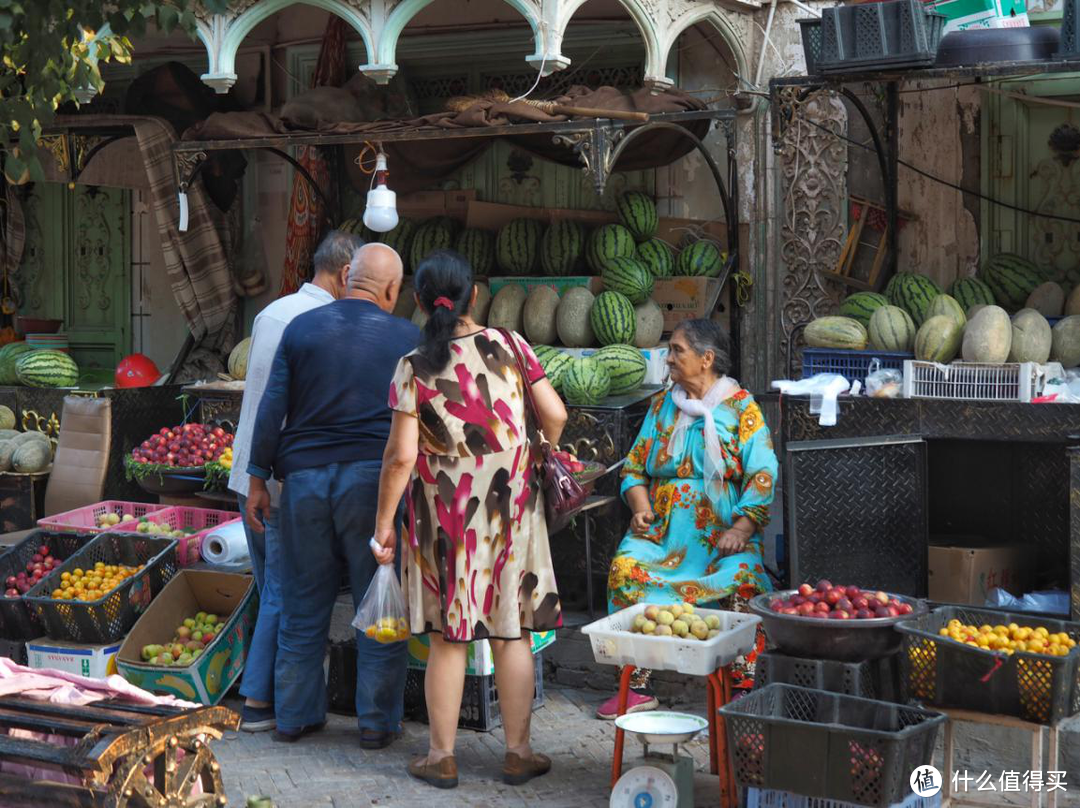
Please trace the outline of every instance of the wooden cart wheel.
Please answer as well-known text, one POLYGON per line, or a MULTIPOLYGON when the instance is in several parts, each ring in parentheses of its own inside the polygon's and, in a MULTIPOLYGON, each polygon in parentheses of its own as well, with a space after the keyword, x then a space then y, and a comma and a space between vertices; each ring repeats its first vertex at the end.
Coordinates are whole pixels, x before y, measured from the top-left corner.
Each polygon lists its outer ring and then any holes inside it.
POLYGON ((110 788, 110 799, 107 804, 119 808, 220 808, 227 803, 220 772, 220 768, 208 744, 197 734, 181 738, 175 735, 161 739, 141 755, 132 755, 119 766, 110 788), (196 785, 201 785, 201 792, 195 793, 196 785), (151 766, 153 774, 148 777, 151 766))

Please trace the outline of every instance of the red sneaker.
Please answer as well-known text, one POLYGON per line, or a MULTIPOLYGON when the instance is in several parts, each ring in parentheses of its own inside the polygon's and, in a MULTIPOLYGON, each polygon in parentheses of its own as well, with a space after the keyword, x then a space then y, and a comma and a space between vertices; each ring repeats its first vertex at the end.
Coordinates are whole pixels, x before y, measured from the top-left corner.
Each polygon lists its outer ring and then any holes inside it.
MULTIPOLYGON (((632 713, 653 710, 660 706, 656 696, 639 693, 630 689, 628 696, 626 714, 632 713)), ((601 704, 596 713, 597 718, 604 720, 613 720, 618 717, 618 706, 619 698, 617 694, 601 704)))

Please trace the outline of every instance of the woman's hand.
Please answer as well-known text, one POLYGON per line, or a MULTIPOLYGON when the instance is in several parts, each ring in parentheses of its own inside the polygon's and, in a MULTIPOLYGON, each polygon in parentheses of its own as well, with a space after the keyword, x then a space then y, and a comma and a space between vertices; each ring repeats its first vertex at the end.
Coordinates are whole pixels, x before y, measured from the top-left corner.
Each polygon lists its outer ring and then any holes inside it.
POLYGON ((737 554, 745 551, 753 532, 736 524, 726 531, 721 537, 718 543, 717 548, 721 555, 725 556, 737 554))
POLYGON ((655 514, 651 508, 639 511, 633 514, 630 525, 631 531, 635 536, 644 536, 655 521, 655 514))
POLYGON ((397 540, 397 532, 392 526, 387 528, 376 528, 374 536, 375 541, 379 546, 379 550, 372 546, 372 551, 377 560, 380 565, 390 564, 394 562, 397 540))

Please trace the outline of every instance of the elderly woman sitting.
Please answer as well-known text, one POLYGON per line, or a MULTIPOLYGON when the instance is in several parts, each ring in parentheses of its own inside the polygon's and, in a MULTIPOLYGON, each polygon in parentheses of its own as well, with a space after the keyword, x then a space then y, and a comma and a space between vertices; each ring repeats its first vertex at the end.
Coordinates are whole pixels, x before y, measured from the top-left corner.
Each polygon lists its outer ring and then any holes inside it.
MULTIPOLYGON (((721 327, 708 319, 681 322, 672 334, 669 345, 670 388, 655 398, 623 469, 622 495, 633 513, 629 530, 617 549, 609 573, 608 595, 610 612, 644 601, 662 604, 682 601, 745 612, 747 599, 771 588, 762 560, 762 529, 767 523, 778 465, 768 428, 753 397, 725 373, 730 369, 729 339, 721 327)), ((656 708, 657 701, 647 690, 648 671, 639 671, 628 705, 629 712, 656 708)), ((616 718, 617 698, 612 698, 597 710, 600 718, 616 718)), ((749 659, 735 669, 736 686, 744 676, 749 659)))

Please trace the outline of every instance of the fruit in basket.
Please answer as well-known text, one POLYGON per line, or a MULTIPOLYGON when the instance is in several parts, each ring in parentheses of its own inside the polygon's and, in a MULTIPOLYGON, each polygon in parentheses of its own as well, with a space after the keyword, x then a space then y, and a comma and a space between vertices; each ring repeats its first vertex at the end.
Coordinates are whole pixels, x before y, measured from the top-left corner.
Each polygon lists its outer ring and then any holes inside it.
POLYGON ((145 440, 132 451, 131 458, 134 463, 178 467, 200 467, 209 462, 218 461, 227 448, 232 446, 234 436, 221 427, 203 424, 184 424, 170 428, 163 428, 145 440))
POLYGON ((86 569, 78 568, 62 573, 58 585, 51 593, 52 599, 91 602, 101 599, 129 579, 143 570, 144 565, 133 567, 125 565, 108 565, 103 562, 96 562, 93 568, 86 569))
POLYGON ((703 640, 710 639, 718 634, 721 623, 720 618, 716 615, 701 616, 697 614, 693 605, 688 603, 665 605, 650 604, 632 620, 629 629, 632 633, 692 640, 703 640))
POLYGON ((1053 656, 1067 656, 1077 643, 1075 639, 1066 632, 1052 633, 1044 626, 1022 627, 1015 623, 993 626, 986 624, 978 627, 964 624, 959 619, 952 619, 937 633, 943 638, 985 650, 1001 652, 1009 656, 1018 651, 1053 656))
MULTIPOLYGON (((859 587, 835 585, 823 578, 815 586, 805 582, 791 595, 786 598, 773 598, 768 605, 775 613, 815 618, 840 619, 864 619, 902 616, 913 612, 912 606, 881 591, 871 594, 863 593, 859 587)), ((709 629, 719 629, 719 622, 717 618, 715 626, 710 624, 709 629)))
POLYGON ((200 612, 194 618, 185 618, 175 630, 172 639, 164 645, 152 644, 144 646, 140 653, 141 658, 149 664, 154 665, 185 667, 191 664, 201 656, 203 652, 217 637, 216 629, 221 621, 217 615, 200 612))
POLYGON ((8 576, 5 580, 5 597, 18 597, 26 593, 41 580, 54 570, 62 562, 52 556, 48 545, 40 545, 26 565, 25 571, 20 571, 16 574, 8 576))

